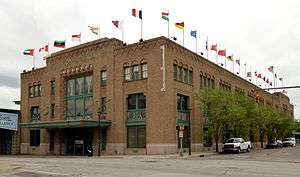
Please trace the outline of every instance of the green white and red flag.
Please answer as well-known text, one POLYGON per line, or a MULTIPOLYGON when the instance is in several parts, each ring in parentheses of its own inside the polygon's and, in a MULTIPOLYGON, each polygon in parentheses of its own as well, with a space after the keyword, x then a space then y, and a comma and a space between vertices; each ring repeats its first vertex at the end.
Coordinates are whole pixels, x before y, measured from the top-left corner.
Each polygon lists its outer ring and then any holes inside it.
POLYGON ((34 56, 34 49, 27 49, 23 51, 24 56, 25 55, 34 56))

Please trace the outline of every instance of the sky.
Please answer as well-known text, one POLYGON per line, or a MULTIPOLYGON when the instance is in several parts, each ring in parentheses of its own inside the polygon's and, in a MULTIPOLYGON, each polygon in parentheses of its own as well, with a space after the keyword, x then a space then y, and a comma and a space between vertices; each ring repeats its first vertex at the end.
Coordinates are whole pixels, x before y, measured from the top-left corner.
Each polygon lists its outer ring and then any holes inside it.
MULTIPOLYGON (((140 20, 131 16, 131 8, 142 9, 143 13, 143 36, 145 40, 160 36, 167 36, 168 22, 161 19, 161 11, 170 11, 170 36, 178 38, 177 42, 182 45, 183 32, 175 27, 173 23, 185 21, 184 46, 192 51, 196 50, 195 39, 189 35, 191 30, 197 30, 197 53, 203 52, 206 56, 205 43, 208 38, 208 45, 217 44, 219 49, 226 49, 228 55, 233 54, 234 58, 241 60, 241 68, 234 64, 235 71, 240 70, 243 78, 245 62, 247 71, 257 72, 273 80, 272 73, 268 72, 267 68, 273 65, 278 77, 283 77, 283 83, 277 81, 277 86, 291 86, 300 85, 300 60, 300 0, 250 0, 246 1, 236 0, 134 0, 50 0, 0 0, 0 51, 1 55, 0 60, 0 108, 19 109, 13 102, 20 99, 20 73, 24 70, 30 70, 33 66, 32 58, 21 54, 25 49, 32 48, 38 49, 49 43, 51 53, 60 50, 52 48, 53 40, 66 40, 66 47, 77 46, 78 42, 71 41, 71 35, 82 33, 82 43, 98 38, 88 30, 88 25, 100 25, 100 37, 116 38, 121 39, 121 31, 112 25, 111 20, 124 20, 124 42, 129 43, 137 42, 140 38, 140 20)), ((295 107, 295 117, 300 119, 300 89, 290 89, 287 93, 295 107)), ((42 67, 46 65, 43 59, 44 53, 37 53, 35 59, 35 67, 42 67)), ((216 62, 215 53, 209 50, 209 60, 216 62)), ((227 61, 227 69, 232 71, 232 63, 227 61)), ((224 58, 219 58, 218 63, 224 63, 224 58)), ((257 82, 262 85, 262 80, 257 82)))

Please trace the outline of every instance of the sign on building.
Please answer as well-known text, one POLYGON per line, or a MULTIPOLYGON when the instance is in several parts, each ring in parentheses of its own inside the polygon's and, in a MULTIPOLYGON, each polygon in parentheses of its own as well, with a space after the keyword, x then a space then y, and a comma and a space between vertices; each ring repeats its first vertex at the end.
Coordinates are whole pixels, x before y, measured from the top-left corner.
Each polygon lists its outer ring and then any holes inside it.
POLYGON ((0 128, 4 129, 13 130, 17 131, 18 115, 19 114, 8 113, 0 112, 0 128))

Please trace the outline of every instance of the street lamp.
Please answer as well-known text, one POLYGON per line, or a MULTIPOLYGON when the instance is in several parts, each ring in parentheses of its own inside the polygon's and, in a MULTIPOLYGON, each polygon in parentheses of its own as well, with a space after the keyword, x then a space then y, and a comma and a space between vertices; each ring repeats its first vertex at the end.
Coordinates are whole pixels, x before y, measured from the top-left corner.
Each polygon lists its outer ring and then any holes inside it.
POLYGON ((189 108, 188 108, 187 112, 188 110, 188 136, 189 150, 189 155, 191 155, 191 115, 190 117, 191 111, 193 109, 189 108))

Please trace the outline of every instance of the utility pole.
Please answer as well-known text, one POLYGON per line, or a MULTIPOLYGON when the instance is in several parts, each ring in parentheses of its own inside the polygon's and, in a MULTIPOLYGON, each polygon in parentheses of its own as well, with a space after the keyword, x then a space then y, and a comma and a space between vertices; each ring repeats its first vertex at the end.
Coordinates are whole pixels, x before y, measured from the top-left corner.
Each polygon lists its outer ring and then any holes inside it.
POLYGON ((189 155, 191 155, 191 118, 190 113, 191 115, 191 109, 188 109, 188 139, 189 143, 188 141, 189 145, 189 155))

